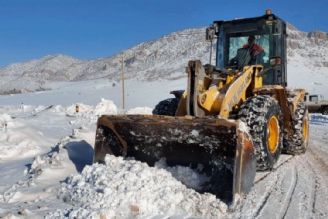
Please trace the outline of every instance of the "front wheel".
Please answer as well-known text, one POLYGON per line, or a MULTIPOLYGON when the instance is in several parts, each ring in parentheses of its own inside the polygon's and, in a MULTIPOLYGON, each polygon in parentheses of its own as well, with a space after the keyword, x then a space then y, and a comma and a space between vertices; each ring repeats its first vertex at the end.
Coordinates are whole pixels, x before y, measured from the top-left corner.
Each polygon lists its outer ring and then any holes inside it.
POLYGON ((162 115, 171 116, 175 116, 178 106, 179 102, 179 99, 177 98, 169 98, 159 102, 152 111, 153 115, 162 115))
POLYGON ((262 96, 255 96, 248 99, 241 107, 239 112, 239 116, 240 120, 246 123, 249 128, 249 131, 253 141, 257 163, 257 170, 263 170, 272 169, 274 165, 278 159, 281 153, 282 145, 282 129, 283 131, 282 114, 279 105, 275 99, 269 96, 264 95, 262 96))

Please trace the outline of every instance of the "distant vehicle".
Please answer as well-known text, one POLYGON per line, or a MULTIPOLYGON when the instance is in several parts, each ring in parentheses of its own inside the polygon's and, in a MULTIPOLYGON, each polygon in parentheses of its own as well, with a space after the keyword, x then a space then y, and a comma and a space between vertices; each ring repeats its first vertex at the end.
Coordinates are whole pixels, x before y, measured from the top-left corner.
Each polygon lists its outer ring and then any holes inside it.
POLYGON ((328 100, 325 100, 323 95, 317 94, 309 94, 307 93, 305 97, 305 104, 307 105, 309 113, 321 113, 324 115, 328 115, 328 100))

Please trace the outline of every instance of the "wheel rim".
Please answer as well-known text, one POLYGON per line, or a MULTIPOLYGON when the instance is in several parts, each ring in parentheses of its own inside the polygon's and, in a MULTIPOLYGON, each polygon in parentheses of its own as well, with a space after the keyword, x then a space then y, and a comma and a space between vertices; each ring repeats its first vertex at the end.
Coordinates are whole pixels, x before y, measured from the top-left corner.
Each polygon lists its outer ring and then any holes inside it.
POLYGON ((308 139, 308 136, 309 126, 307 114, 305 117, 304 115, 303 128, 303 139, 304 143, 306 143, 308 139))
POLYGON ((279 122, 276 116, 272 116, 268 122, 268 128, 267 126, 268 134, 267 142, 268 146, 268 149, 271 154, 273 154, 277 151, 279 143, 279 132, 280 134, 279 122))

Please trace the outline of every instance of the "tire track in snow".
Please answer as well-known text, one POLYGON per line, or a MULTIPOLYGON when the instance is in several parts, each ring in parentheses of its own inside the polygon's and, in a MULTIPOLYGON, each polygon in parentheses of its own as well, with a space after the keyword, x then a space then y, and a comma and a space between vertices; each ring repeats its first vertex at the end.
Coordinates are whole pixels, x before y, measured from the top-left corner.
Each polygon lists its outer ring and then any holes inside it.
POLYGON ((298 179, 299 185, 296 187, 294 196, 290 206, 284 218, 309 218, 313 217, 313 206, 315 202, 315 198, 317 191, 317 176, 313 169, 312 165, 308 161, 309 154, 308 152, 303 155, 298 155, 297 158, 297 163, 296 163, 299 176, 298 179))
POLYGON ((321 186, 325 185, 325 180, 328 179, 328 173, 326 178, 322 173, 323 169, 328 170, 328 166, 323 166, 318 158, 310 152, 308 151, 304 155, 290 156, 282 155, 286 157, 277 164, 273 171, 262 173, 257 173, 256 179, 252 190, 247 196, 245 201, 233 215, 233 218, 327 218, 328 215, 325 209, 324 203, 327 203, 323 199, 328 196, 328 189, 321 186))
POLYGON ((312 207, 312 218, 327 218, 328 216, 328 210, 326 204, 326 202, 328 194, 328 189, 326 185, 328 181, 328 173, 327 175, 328 166, 322 159, 314 150, 314 148, 309 148, 308 152, 309 152, 308 162, 311 166, 313 171, 316 178, 314 200, 312 207))
POLYGON ((310 169, 314 176, 314 183, 313 187, 314 187, 312 191, 313 191, 311 195, 312 200, 311 203, 311 210, 312 216, 313 218, 315 214, 316 204, 317 194, 319 186, 319 180, 317 174, 315 173, 313 165, 311 164, 308 158, 305 159, 307 160, 305 160, 307 164, 309 169, 310 169))
POLYGON ((292 181, 288 190, 288 192, 285 199, 284 203, 288 203, 283 205, 280 212, 282 213, 279 218, 285 218, 292 201, 292 199, 294 195, 296 187, 298 183, 298 169, 296 165, 294 165, 293 170, 293 174, 292 181))
POLYGON ((262 172, 258 172, 255 180, 253 188, 251 192, 247 197, 244 204, 238 208, 237 212, 234 215, 235 218, 254 218, 260 215, 262 210, 267 203, 269 198, 274 190, 276 185, 280 178, 279 170, 284 167, 292 160, 293 156, 287 155, 282 155, 282 157, 271 171, 262 172))
POLYGON ((259 181, 256 182, 256 187, 254 184, 253 191, 247 198, 248 202, 251 202, 249 203, 245 203, 242 207, 241 209, 239 218, 256 218, 261 212, 263 208, 266 204, 270 196, 274 190, 275 186, 280 179, 279 173, 278 175, 277 172, 269 172, 269 173, 259 181), (248 213, 247 215, 247 211, 250 209, 255 209, 248 213), (259 191, 257 190, 262 190, 260 189, 265 189, 265 191, 259 191), (256 202, 255 207, 253 205, 254 202, 256 202), (267 178, 268 176, 273 178, 267 178))
POLYGON ((298 176, 297 182, 292 196, 289 203, 288 209, 286 209, 286 213, 280 218, 327 218, 328 214, 326 206, 326 202, 328 194, 328 190, 325 185, 328 180, 327 167, 320 157, 312 150, 314 149, 310 149, 303 155, 299 155, 295 157, 295 163, 298 176))
POLYGON ((261 185, 256 187, 254 186, 251 192, 247 196, 247 198, 244 203, 239 208, 237 213, 236 211, 233 218, 253 218, 257 217, 260 213, 263 207, 266 203, 274 189, 275 185, 278 181, 280 177, 275 173, 271 173, 273 174, 269 174, 273 179, 271 180, 258 182, 258 184, 262 184, 261 185), (257 191, 263 189, 261 190, 265 189, 265 191, 257 191))
POLYGON ((271 195, 267 198, 266 202, 258 212, 258 214, 254 215, 254 218, 283 218, 288 210, 295 188, 297 184, 298 178, 297 172, 295 164, 295 159, 292 159, 293 162, 286 162, 290 165, 284 165, 275 173, 279 176, 279 180, 274 184, 271 195))
POLYGON ((276 179, 269 189, 269 191, 268 189, 264 195, 263 194, 263 198, 264 199, 260 200, 260 204, 257 208, 257 211, 256 209, 254 216, 253 214, 253 218, 257 218, 260 214, 262 210, 266 204, 275 187, 276 183, 277 183, 279 178, 277 174, 276 176, 276 179))
POLYGON ((270 175, 271 174, 276 171, 281 167, 284 165, 285 165, 294 157, 292 156, 288 156, 288 158, 287 158, 280 163, 270 171, 267 172, 262 175, 262 176, 255 180, 254 185, 258 184, 260 182, 270 175))

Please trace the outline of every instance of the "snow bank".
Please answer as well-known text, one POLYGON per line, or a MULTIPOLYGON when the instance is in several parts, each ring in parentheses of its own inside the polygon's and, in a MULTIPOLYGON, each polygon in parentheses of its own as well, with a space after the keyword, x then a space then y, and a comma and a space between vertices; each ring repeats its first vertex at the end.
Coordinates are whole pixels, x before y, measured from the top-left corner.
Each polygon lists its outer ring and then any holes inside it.
POLYGON ((67 115, 73 117, 77 116, 79 114, 83 114, 83 117, 87 117, 91 118, 100 116, 101 115, 113 115, 117 114, 118 110, 116 105, 110 100, 104 99, 102 98, 100 102, 95 106, 92 106, 81 103, 77 103, 69 106, 65 109, 64 108, 55 106, 56 110, 65 110, 67 115), (76 113, 76 107, 80 108, 78 113, 76 113))
POLYGON ((29 128, 23 124, 14 120, 10 115, 6 114, 0 114, 0 160, 15 159, 29 156, 38 152, 40 148, 38 143, 41 137, 39 133, 35 133, 34 130, 29 128))
POLYGON ((101 101, 95 108, 94 114, 96 115, 111 114, 117 114, 118 110, 117 111, 117 106, 112 102, 114 101, 103 99, 102 97, 101 101))
POLYGON ((77 215, 85 217, 89 217, 93 218, 101 216, 105 216, 108 218, 128 218, 135 217, 139 218, 152 217, 158 215, 179 215, 212 218, 222 217, 225 213, 227 209, 226 205, 218 200, 211 194, 200 194, 188 188, 180 182, 175 179, 168 171, 155 167, 150 167, 146 164, 135 160, 123 160, 123 158, 106 155, 105 164, 95 164, 85 167, 81 174, 75 175, 68 177, 59 190, 58 195, 64 201, 74 206, 74 209, 58 210, 52 213, 48 214, 48 218, 61 217, 73 217, 77 215))
POLYGON ((127 111, 127 114, 141 114, 148 115, 152 115, 152 110, 154 109, 147 107, 135 107, 137 108, 133 108, 127 111))
POLYGON ((82 103, 77 103, 72 105, 71 105, 67 107, 66 112, 67 113, 75 113, 76 111, 76 106, 80 107, 79 108, 79 112, 88 112, 92 111, 94 107, 92 106, 87 105, 82 103))
POLYGON ((319 124, 328 123, 328 116, 327 116, 320 114, 310 114, 310 122, 313 124, 319 124))
POLYGON ((6 114, 1 114, 0 117, 0 128, 5 128, 12 119, 12 117, 10 115, 6 114))
POLYGON ((28 172, 31 176, 36 177, 42 174, 43 171, 47 168, 51 167, 55 167, 62 166, 62 165, 61 161, 69 159, 67 157, 63 158, 63 153, 61 149, 62 145, 61 142, 54 147, 51 150, 51 151, 46 154, 36 156, 33 161, 28 172))

